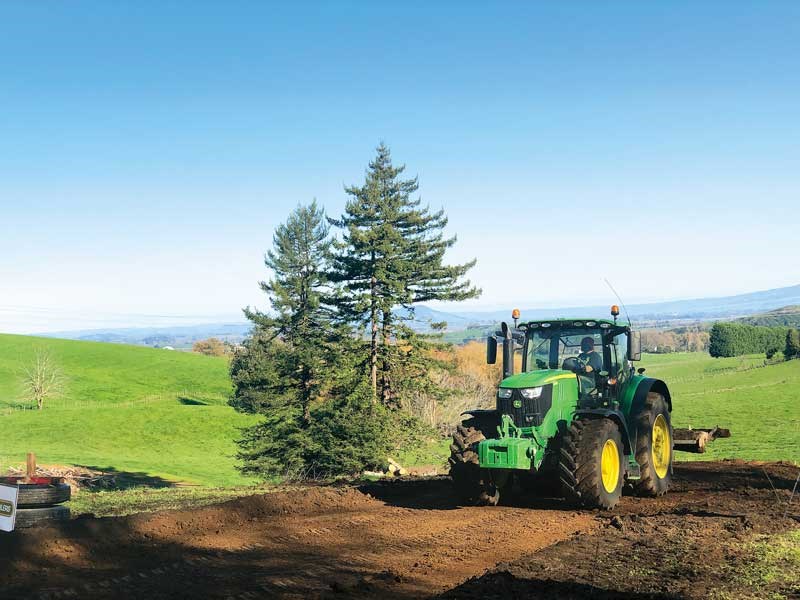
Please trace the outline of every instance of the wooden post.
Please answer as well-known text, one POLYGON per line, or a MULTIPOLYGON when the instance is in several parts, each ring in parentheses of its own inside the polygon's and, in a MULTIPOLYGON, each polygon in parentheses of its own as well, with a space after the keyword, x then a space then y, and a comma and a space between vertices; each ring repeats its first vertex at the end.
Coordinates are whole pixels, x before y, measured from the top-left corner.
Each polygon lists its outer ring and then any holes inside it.
POLYGON ((27 481, 31 481, 35 477, 36 473, 36 458, 35 453, 30 453, 30 451, 27 455, 27 475, 26 477, 27 481))

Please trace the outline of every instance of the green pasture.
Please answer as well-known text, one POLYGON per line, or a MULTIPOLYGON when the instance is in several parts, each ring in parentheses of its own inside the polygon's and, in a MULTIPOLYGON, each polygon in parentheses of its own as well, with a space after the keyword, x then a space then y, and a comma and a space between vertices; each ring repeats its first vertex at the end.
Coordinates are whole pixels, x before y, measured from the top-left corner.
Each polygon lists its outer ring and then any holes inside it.
POLYGON ((224 359, 182 352, 126 345, 75 341, 0 334, 0 413, 6 408, 25 408, 20 381, 21 370, 32 363, 38 350, 45 350, 61 368, 67 380, 66 391, 63 397, 48 402, 48 408, 73 408, 77 407, 142 404, 168 397, 174 398, 184 394, 188 399, 209 404, 225 404, 230 385, 227 373, 227 363, 224 359))
POLYGON ((712 427, 716 425, 731 429, 732 438, 720 439, 711 444, 705 454, 699 455, 680 453, 675 456, 679 460, 735 458, 758 460, 785 460, 800 463, 800 359, 765 366, 765 356, 761 355, 716 359, 704 353, 677 353, 662 355, 644 355, 639 366, 647 368, 646 374, 660 378, 667 382, 673 398, 673 425, 679 427, 712 427))
POLYGON ((0 470, 9 464, 23 462, 27 451, 34 451, 42 464, 72 464, 124 472, 129 485, 177 482, 213 486, 243 485, 251 482, 235 469, 235 442, 240 428, 254 422, 254 418, 237 413, 225 403, 230 386, 225 359, 151 348, 6 335, 0 335, 0 470), (46 349, 63 372, 66 380, 64 396, 46 402, 43 411, 34 410, 22 397, 21 370, 33 361, 37 349, 46 349))

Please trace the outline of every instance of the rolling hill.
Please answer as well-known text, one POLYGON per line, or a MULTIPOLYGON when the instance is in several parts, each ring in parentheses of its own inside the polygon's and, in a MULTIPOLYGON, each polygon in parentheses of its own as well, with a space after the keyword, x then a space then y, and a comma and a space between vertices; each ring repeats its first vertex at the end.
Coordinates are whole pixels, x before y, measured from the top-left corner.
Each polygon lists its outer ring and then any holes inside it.
POLYGON ((192 344, 196 341, 214 337, 232 343, 239 343, 248 335, 253 326, 248 322, 238 322, 234 323, 217 323, 181 326, 140 327, 97 329, 66 331, 42 334, 42 337, 48 337, 77 340, 142 345, 154 347, 162 347, 169 346, 177 348, 191 348, 192 344))
POLYGON ((764 326, 779 326, 800 327, 800 305, 784 306, 778 309, 738 319, 738 321, 753 325, 764 326))
POLYGON ((144 477, 206 485, 234 485, 248 482, 235 469, 235 442, 239 428, 254 422, 254 417, 238 414, 226 404, 230 386, 225 359, 142 347, 0 334, 0 466, 24 461, 26 451, 36 452, 41 463, 72 464, 109 469, 144 477), (21 369, 32 361, 38 349, 48 352, 60 366, 66 378, 65 394, 60 398, 48 401, 42 411, 32 410, 30 404, 21 399, 21 369))
MULTIPOLYGON (((692 319, 705 320, 747 316, 757 312, 773 310, 793 304, 800 304, 800 285, 786 287, 731 296, 680 300, 653 303, 628 305, 627 309, 632 320, 671 319, 692 319)), ((539 308, 522 309, 523 319, 533 319, 563 317, 570 318, 590 315, 607 314, 608 306, 583 306, 545 309, 539 308)), ((499 311, 454 313, 460 318, 485 323, 492 323, 508 319, 512 305, 507 310, 499 311)))

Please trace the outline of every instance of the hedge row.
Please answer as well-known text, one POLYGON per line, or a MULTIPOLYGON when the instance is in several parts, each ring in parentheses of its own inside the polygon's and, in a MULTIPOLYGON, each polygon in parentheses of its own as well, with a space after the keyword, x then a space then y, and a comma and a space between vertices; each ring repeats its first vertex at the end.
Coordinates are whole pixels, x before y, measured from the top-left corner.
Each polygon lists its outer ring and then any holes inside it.
POLYGON ((750 354, 765 353, 770 357, 777 352, 783 351, 786 344, 788 327, 774 327, 756 326, 731 322, 718 322, 713 325, 710 335, 709 352, 712 357, 730 357, 750 354))

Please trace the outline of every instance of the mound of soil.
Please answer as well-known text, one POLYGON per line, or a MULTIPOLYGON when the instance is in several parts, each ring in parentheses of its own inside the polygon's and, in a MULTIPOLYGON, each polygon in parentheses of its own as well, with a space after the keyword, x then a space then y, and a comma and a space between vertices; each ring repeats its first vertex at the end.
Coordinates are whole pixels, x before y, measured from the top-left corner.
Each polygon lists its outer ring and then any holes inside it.
POLYGON ((494 508, 461 507, 456 503, 447 477, 379 482, 358 488, 311 487, 254 496, 202 508, 114 518, 82 517, 65 524, 0 535, 0 587, 3 595, 18 598, 350 598, 543 598, 564 597, 699 598, 730 592, 730 575, 747 559, 748 540, 800 526, 800 497, 787 504, 799 469, 790 465, 728 462, 676 464, 674 491, 659 499, 625 497, 614 512, 574 511, 558 499, 532 499, 494 508))

